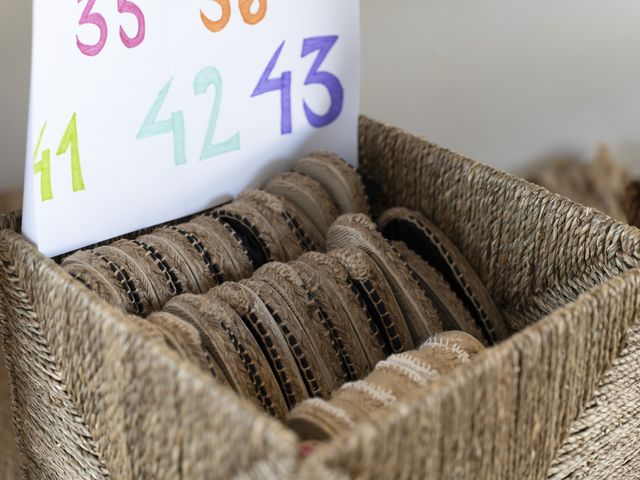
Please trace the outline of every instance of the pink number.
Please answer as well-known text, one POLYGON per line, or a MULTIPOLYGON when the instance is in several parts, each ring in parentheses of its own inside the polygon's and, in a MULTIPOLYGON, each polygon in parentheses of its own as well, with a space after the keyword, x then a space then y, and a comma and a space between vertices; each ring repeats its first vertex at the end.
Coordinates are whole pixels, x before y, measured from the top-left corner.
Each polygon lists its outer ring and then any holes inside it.
MULTIPOLYGON (((107 24, 104 18, 101 14, 91 12, 97 0, 88 0, 79 22, 79 25, 86 25, 90 24, 98 27, 100 32, 100 36, 97 44, 93 45, 87 45, 81 42, 78 36, 76 37, 78 49, 85 55, 90 56, 95 56, 99 54, 105 46, 108 33, 107 24)), ((82 2, 82 0, 78 0, 78 4, 82 2)))
POLYGON ((141 44, 145 37, 146 29, 145 18, 143 13, 140 8, 131 1, 125 0, 118 0, 118 13, 128 13, 133 15, 136 17, 138 24, 138 29, 135 37, 129 37, 122 26, 120 28, 120 37, 124 45, 128 48, 134 48, 141 44))

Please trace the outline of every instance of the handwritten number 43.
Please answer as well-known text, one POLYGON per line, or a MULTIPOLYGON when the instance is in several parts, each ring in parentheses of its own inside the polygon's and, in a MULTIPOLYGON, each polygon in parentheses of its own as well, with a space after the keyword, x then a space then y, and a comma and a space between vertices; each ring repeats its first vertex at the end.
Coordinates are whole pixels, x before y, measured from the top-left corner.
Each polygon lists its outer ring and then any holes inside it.
MULTIPOLYGON (((107 23, 103 15, 92 11, 97 0, 88 0, 79 21, 79 26, 92 25, 98 28, 99 32, 99 37, 98 42, 92 45, 83 43, 77 35, 76 42, 81 53, 88 56, 96 56, 102 51, 106 44, 108 35, 108 28, 107 23)), ((146 24, 144 15, 142 11, 134 2, 127 0, 118 0, 117 8, 119 13, 132 15, 136 18, 138 26, 136 34, 131 37, 121 25, 119 30, 121 42, 130 49, 137 47, 144 41, 146 30, 146 24)), ((79 4, 85 0, 78 0, 79 4)))
MULTIPOLYGON (((326 114, 316 114, 305 101, 303 107, 308 121, 313 127, 320 128, 328 125, 335 121, 342 113, 344 102, 344 89, 339 79, 331 73, 319 70, 323 63, 338 40, 338 36, 322 36, 309 38, 303 40, 302 59, 313 53, 319 52, 305 81, 306 86, 315 84, 323 86, 328 90, 330 97, 330 106, 326 114)), ((285 45, 284 41, 272 57, 257 85, 252 95, 254 97, 275 91, 281 91, 281 135, 292 134, 292 108, 291 104, 292 72, 287 70, 278 78, 271 77, 285 45)))

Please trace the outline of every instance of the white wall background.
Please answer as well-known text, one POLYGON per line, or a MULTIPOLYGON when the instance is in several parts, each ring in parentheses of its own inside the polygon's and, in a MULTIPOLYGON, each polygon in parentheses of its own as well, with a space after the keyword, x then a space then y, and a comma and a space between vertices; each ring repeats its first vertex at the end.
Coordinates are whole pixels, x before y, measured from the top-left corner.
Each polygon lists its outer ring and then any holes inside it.
MULTIPOLYGON (((640 162, 640 3, 636 0, 458 0, 449 1, 437 0, 362 0, 363 20, 363 113, 400 126, 487 163, 515 172, 527 163, 558 156, 588 157, 599 140, 610 143, 617 157, 627 162, 640 162)), ((22 181, 27 104, 31 0, 0 0, 0 191, 18 187, 22 181)))
POLYGON ((23 176, 27 120, 31 30, 31 0, 0 0, 0 192, 21 188, 23 176))
POLYGON ((518 171, 523 164, 561 156, 589 157, 598 141, 609 142, 617 158, 626 162, 640 164, 640 2, 633 0, 455 0, 451 1, 405 0, 394 2, 379 0, 363 0, 364 54, 363 112, 424 135, 431 140, 505 169, 518 171))

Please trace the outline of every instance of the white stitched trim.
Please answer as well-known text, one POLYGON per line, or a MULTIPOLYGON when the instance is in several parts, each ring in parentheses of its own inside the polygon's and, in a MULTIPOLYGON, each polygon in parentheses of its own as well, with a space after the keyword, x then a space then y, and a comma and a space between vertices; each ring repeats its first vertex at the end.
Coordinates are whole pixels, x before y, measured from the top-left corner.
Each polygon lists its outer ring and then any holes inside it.
POLYGON ((347 390, 352 389, 360 392, 368 396, 375 401, 376 401, 384 406, 389 407, 397 402, 397 398, 389 391, 378 386, 374 385, 362 380, 345 384, 342 388, 347 390))
POLYGON ((440 374, 429 366, 410 356, 405 354, 399 354, 389 357, 386 361, 380 362, 379 367, 393 369, 398 372, 403 374, 421 386, 427 383, 426 382, 435 378, 440 374))
POLYGON ((423 386, 428 382, 424 377, 417 373, 412 369, 403 365, 386 360, 385 361, 379 362, 376 369, 387 370, 392 370, 394 374, 399 374, 407 378, 411 381, 418 386, 423 386))
POLYGON ((305 401, 304 404, 305 405, 316 408, 340 420, 346 424, 350 427, 354 427, 355 423, 348 413, 346 412, 340 407, 333 405, 326 401, 318 398, 313 398, 305 401))
POLYGON ((470 357, 468 353, 464 350, 456 343, 451 343, 447 340, 443 340, 438 338, 429 338, 420 348, 420 350, 433 347, 439 347, 443 348, 447 351, 454 353, 462 364, 469 363, 470 361, 470 357))
POLYGON ((422 377, 428 380, 434 379, 440 376, 439 372, 433 368, 407 353, 400 353, 389 358, 390 362, 402 365, 414 371, 422 377))

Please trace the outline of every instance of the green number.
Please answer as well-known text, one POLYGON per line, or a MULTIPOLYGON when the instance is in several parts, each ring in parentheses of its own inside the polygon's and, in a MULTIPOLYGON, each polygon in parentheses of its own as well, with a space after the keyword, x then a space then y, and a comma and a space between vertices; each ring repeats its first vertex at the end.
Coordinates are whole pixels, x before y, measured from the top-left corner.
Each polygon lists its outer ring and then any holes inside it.
POLYGON ((37 159, 42 140, 44 134, 47 127, 47 122, 45 122, 41 130, 35 149, 33 155, 34 163, 37 159))
POLYGON ((170 90, 173 81, 173 77, 161 90, 145 119, 144 122, 137 135, 138 140, 158 135, 169 133, 173 133, 174 141, 174 157, 176 165, 181 165, 187 163, 186 156, 185 127, 183 112, 173 112, 170 119, 161 121, 157 121, 157 117, 163 105, 170 90))
POLYGON ((85 188, 82 172, 80 157, 78 137, 76 117, 75 112, 70 121, 62 138, 56 154, 58 156, 65 154, 71 148, 71 161, 72 183, 73 192, 83 191, 85 188))
POLYGON ((48 149, 42 152, 42 157, 41 161, 34 164, 34 174, 40 174, 40 182, 41 198, 42 202, 54 199, 53 198, 51 172, 51 158, 50 151, 48 149))
MULTIPOLYGON (((72 183, 73 192, 83 191, 85 187, 83 179, 80 156, 77 126, 77 115, 74 113, 70 121, 62 138, 56 154, 58 156, 65 154, 71 148, 71 161, 72 183)), ((40 174, 40 184, 41 198, 43 202, 53 199, 51 168, 51 151, 48 149, 42 152, 42 157, 40 161, 34 164, 34 174, 40 174)), ((43 137, 48 123, 45 122, 40 133, 34 152, 34 162, 37 159, 43 137)))
POLYGON ((215 95, 214 102, 200 158, 201 161, 230 152, 240 150, 240 135, 237 133, 227 140, 218 144, 214 144, 213 141, 221 107, 223 88, 223 80, 218 70, 214 67, 208 67, 201 70, 197 75, 194 82, 194 90, 196 95, 201 95, 206 93, 211 85, 215 87, 215 95))
MULTIPOLYGON (((51 177, 50 150, 47 150, 42 153, 42 161, 35 163, 33 168, 34 174, 41 174, 40 183, 41 198, 43 202, 54 199, 53 198, 51 177)), ((47 122, 45 122, 41 130, 33 155, 34 163, 37 160, 43 136, 47 127, 47 122)))

